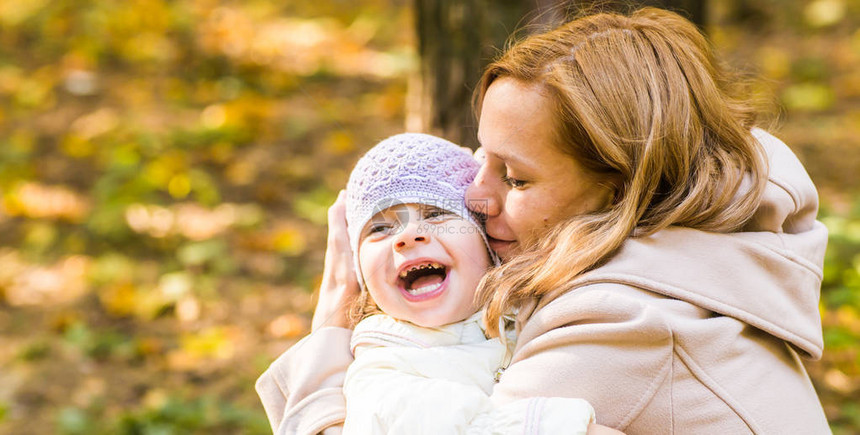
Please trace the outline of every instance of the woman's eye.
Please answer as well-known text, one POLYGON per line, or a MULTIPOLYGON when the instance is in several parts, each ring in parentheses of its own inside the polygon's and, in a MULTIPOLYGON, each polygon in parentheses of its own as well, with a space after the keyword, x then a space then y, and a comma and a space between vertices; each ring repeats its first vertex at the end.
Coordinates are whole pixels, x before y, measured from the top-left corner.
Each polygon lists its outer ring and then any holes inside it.
POLYGON ((513 188, 520 188, 525 186, 526 182, 526 181, 510 177, 506 175, 502 175, 502 182, 513 188))

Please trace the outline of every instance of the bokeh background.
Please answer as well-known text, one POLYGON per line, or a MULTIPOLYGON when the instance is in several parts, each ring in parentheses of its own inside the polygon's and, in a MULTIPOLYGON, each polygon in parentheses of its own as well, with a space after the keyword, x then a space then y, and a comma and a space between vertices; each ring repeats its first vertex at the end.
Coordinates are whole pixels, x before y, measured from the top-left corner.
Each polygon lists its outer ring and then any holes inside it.
MULTIPOLYGON (((146 433, 268 433, 268 424, 252 386, 255 379, 275 357, 308 331, 324 253, 326 212, 361 152, 420 117, 409 97, 420 79, 414 4, 405 0, 228 1, 224 0, 0 0, 0 433, 146 433)), ((821 191, 822 219, 831 230, 820 308, 827 343, 823 360, 806 363, 835 433, 860 433, 860 199, 860 0, 711 0, 705 27, 722 57, 733 66, 761 77, 755 88, 756 97, 771 104, 768 126, 797 152, 821 191)))

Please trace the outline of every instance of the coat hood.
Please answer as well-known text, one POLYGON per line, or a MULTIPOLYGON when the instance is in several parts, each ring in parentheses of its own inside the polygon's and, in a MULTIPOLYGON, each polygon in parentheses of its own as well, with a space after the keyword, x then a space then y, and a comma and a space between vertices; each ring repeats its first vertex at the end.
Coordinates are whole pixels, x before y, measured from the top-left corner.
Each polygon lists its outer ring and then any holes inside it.
POLYGON ((820 358, 823 348, 821 321, 818 307, 823 263, 827 240, 827 230, 816 218, 818 207, 818 195, 812 181, 797 158, 783 142, 762 130, 756 128, 753 133, 763 146, 769 161, 768 183, 760 206, 743 231, 729 234, 708 232, 680 227, 671 227, 647 237, 630 238, 612 259, 604 265, 584 275, 573 284, 577 287, 600 282, 611 282, 633 286, 687 302, 716 313, 735 318, 789 343, 807 357, 820 358))

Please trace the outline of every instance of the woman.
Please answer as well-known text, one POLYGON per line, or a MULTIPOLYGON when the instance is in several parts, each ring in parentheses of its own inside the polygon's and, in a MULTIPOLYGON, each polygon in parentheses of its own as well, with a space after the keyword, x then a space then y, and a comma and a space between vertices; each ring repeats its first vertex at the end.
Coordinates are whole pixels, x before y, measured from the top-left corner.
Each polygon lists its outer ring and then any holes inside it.
MULTIPOLYGON (((817 305, 827 230, 815 220, 818 194, 796 157, 778 139, 753 127, 753 112, 739 99, 733 98, 735 81, 719 69, 705 40, 692 24, 673 13, 647 7, 628 16, 602 14, 582 18, 516 44, 486 70, 478 90, 479 134, 485 161, 467 196, 477 212, 485 214, 490 243, 507 263, 485 277, 480 295, 490 324, 506 313, 516 313, 519 337, 512 361, 493 391, 493 400, 500 404, 526 397, 547 396, 582 397, 593 405, 599 423, 630 433, 829 433, 824 413, 799 357, 820 358, 823 343, 817 305)), ((343 410, 340 382, 351 357, 348 352, 349 330, 336 327, 346 324, 341 306, 357 293, 349 267, 340 202, 331 208, 326 274, 311 335, 280 357, 257 384, 273 425, 281 431, 307 433, 337 429, 343 410)))

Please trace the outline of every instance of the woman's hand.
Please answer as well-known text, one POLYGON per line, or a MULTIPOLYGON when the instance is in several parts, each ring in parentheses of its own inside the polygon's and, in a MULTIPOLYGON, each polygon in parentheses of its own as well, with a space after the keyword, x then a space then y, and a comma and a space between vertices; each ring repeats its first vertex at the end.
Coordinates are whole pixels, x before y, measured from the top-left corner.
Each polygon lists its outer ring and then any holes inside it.
POLYGON ((327 247, 325 256, 323 276, 317 304, 312 321, 312 332, 325 326, 349 327, 348 316, 349 309, 357 297, 360 291, 353 263, 353 259, 348 237, 345 212, 345 204, 346 198, 345 191, 341 191, 336 201, 328 210, 328 228, 327 247))

